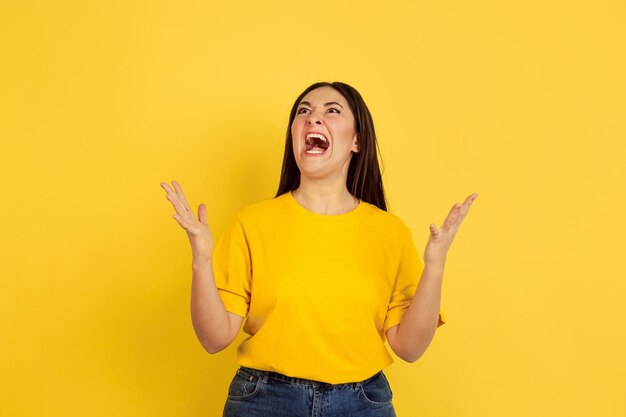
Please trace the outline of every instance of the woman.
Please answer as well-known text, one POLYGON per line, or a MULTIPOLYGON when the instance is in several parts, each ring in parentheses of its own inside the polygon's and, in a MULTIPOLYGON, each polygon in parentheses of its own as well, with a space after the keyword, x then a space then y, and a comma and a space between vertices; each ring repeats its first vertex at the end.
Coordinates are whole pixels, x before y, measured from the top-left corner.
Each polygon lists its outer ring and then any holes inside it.
POLYGON ((196 219, 178 183, 161 184, 177 213, 173 217, 187 232, 192 248, 193 269, 191 306, 194 329, 205 350, 214 354, 226 348, 236 337, 245 318, 244 330, 249 336, 238 348, 239 368, 231 381, 223 416, 395 416, 390 386, 382 370, 394 361, 383 343, 387 340, 395 354, 410 363, 418 359, 427 348, 438 326, 446 322, 440 307, 443 270, 449 246, 477 194, 470 195, 462 205, 455 204, 440 229, 431 224, 422 267, 409 230, 398 217, 387 212, 377 154, 377 142, 371 115, 360 94, 346 83, 313 83, 296 99, 290 114, 281 178, 276 196, 243 208, 214 247, 206 219, 206 206, 200 203, 196 219))

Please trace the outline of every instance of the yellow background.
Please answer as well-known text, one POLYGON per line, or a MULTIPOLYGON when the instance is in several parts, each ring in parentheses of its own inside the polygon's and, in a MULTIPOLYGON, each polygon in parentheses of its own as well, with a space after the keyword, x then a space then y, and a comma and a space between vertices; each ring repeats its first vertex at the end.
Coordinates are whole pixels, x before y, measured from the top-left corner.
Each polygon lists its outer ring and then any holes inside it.
POLYGON ((0 320, 0 416, 220 416, 242 335, 226 351, 209 356, 194 337, 189 310, 191 255, 188 242, 159 183, 177 179, 194 207, 205 202, 214 237, 220 235, 238 208, 273 195, 277 188, 288 116, 293 100, 309 84, 322 80, 349 82, 360 91, 373 114, 382 154, 389 207, 411 227, 421 255, 431 222, 440 225, 451 206, 473 192, 480 193, 453 244, 446 265, 442 306, 449 322, 439 329, 425 356, 411 365, 400 360, 385 370, 391 382, 396 410, 401 417, 626 416, 624 319, 626 315, 624 252, 625 219, 626 7, 622 1, 426 2, 272 2, 179 1, 27 2, 0 2, 0 129, 2 164, 0 320))

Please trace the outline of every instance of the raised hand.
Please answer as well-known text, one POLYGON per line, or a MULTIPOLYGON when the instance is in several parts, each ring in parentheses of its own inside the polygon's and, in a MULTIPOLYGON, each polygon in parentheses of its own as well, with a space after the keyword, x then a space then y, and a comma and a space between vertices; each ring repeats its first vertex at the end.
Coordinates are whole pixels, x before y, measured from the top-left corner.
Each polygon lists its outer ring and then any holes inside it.
POLYGON ((424 253, 424 263, 427 265, 442 267, 445 263, 447 253, 458 230, 461 223, 467 214, 474 200, 479 196, 476 192, 467 197, 463 204, 455 203, 445 219, 441 228, 439 230, 434 223, 430 225, 430 235, 424 253))
POLYGON ((166 183, 160 183, 161 187, 165 190, 167 194, 166 198, 171 202, 176 212, 173 217, 178 223, 187 233, 191 245, 193 261, 204 262, 211 260, 213 249, 213 239, 207 221, 206 205, 200 204, 198 208, 198 219, 192 212, 181 187, 176 181, 172 180, 174 190, 166 183))

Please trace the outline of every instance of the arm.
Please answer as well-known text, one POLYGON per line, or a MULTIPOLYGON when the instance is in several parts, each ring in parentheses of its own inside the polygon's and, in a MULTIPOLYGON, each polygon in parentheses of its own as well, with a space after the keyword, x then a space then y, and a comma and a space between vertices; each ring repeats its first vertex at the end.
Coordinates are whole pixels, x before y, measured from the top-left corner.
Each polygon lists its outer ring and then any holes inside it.
POLYGON ((479 196, 476 192, 467 197, 463 204, 454 203, 440 230, 434 224, 430 224, 430 234, 424 254, 425 265, 414 296, 410 303, 399 324, 388 329, 386 334, 391 348, 401 358, 409 362, 413 362, 423 355, 431 341, 438 326, 438 317, 440 310, 440 306, 443 272, 448 251, 463 219, 467 214, 474 200, 479 196))
POLYGON ((438 326, 442 288, 443 270, 444 264, 425 265, 415 294, 407 310, 404 314, 399 324, 388 329, 386 335, 390 346, 396 355, 407 362, 414 362, 422 356, 431 342, 438 326))
POLYGON ((203 203, 198 208, 198 218, 196 219, 185 196, 181 186, 176 181, 172 181, 173 189, 166 183, 160 184, 167 194, 167 200, 171 202, 177 213, 172 216, 186 232, 191 244, 192 254, 192 268, 191 311, 193 327, 198 338, 204 348, 210 353, 216 353, 228 346, 235 339, 244 318, 227 311, 218 293, 214 277, 212 256, 213 250, 213 239, 207 222, 206 207, 203 203))
POLYGON ((198 339, 204 348, 210 353, 216 353, 228 347, 236 337, 243 321, 243 317, 227 311, 218 293, 214 277, 212 259, 206 261, 192 261, 191 313, 194 330, 198 339))

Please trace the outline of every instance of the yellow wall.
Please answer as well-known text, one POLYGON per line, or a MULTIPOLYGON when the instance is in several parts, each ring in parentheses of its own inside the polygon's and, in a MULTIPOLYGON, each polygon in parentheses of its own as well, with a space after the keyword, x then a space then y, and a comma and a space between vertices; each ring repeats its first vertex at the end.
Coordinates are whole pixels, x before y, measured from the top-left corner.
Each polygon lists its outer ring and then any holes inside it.
POLYGON ((427 353, 413 365, 397 360, 387 369, 399 417, 626 416, 624 340, 626 273, 622 263, 625 228, 626 5, 620 1, 432 2, 306 2, 158 2, 4 1, 0 3, 0 129, 2 164, 0 319, 0 416, 219 416, 236 366, 236 345, 214 356, 203 351, 192 330, 189 311, 190 257, 188 242, 159 183, 175 179, 181 182, 193 207, 206 202, 213 235, 219 235, 238 208, 273 195, 277 187, 288 113, 294 98, 308 85, 319 80, 344 81, 358 88, 373 112, 385 168, 384 177, 390 208, 410 225, 422 254, 430 221, 440 225, 452 204, 475 192, 480 194, 451 248, 445 273, 442 304, 449 323, 439 329, 427 353))

